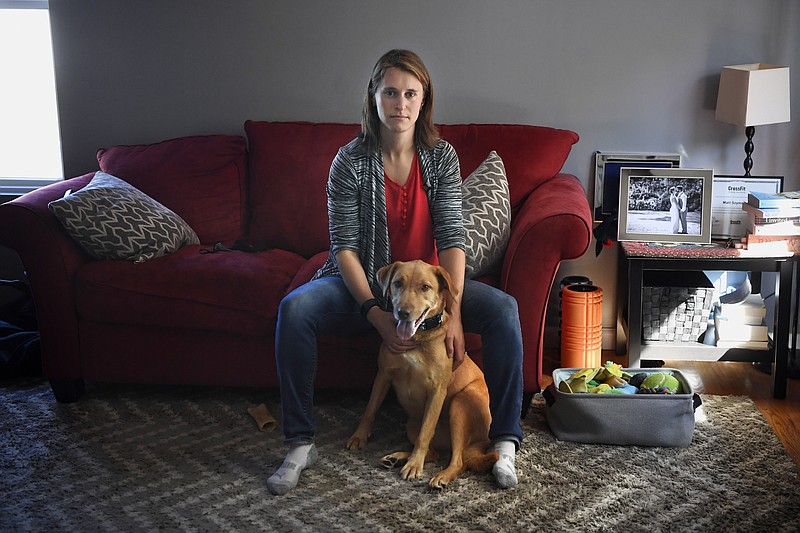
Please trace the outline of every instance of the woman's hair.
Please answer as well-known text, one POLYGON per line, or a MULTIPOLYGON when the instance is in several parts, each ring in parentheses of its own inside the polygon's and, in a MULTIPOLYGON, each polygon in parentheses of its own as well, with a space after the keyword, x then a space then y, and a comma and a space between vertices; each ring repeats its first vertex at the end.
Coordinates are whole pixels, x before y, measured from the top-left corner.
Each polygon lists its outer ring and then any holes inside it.
POLYGON ((365 93, 361 122, 362 132, 361 136, 370 151, 377 150, 380 144, 380 120, 378 115, 375 94, 387 71, 391 68, 398 68, 415 76, 423 86, 423 103, 415 127, 415 142, 424 148, 431 149, 436 145, 440 138, 439 133, 432 120, 434 99, 430 75, 422 60, 412 51, 395 49, 388 52, 379 59, 374 68, 365 93))

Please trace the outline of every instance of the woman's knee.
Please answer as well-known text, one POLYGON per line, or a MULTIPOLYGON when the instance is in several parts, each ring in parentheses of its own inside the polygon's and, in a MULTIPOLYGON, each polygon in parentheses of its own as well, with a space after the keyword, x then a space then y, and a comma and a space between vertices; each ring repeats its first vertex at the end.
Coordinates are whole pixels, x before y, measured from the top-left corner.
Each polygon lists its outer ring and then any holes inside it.
POLYGON ((347 297, 347 293, 339 286, 338 279, 332 278, 326 278, 322 280, 312 281, 295 289, 284 297, 279 304, 279 317, 291 319, 300 319, 333 311, 339 306, 339 302, 347 297))
POLYGON ((496 290, 491 295, 483 304, 490 310, 490 315, 497 321, 502 323, 519 324, 519 314, 518 303, 514 297, 500 290, 496 290))
POLYGON ((514 297, 498 289, 479 287, 477 291, 473 292, 466 306, 462 307, 465 331, 487 335, 495 341, 506 342, 520 341, 521 333, 518 305, 514 297))
POLYGON ((297 317, 309 314, 303 311, 307 308, 308 299, 306 298, 296 290, 295 290, 285 296, 280 302, 278 312, 279 322, 282 320, 288 320, 293 321, 297 317))
POLYGON ((497 301, 496 305, 498 306, 498 312, 506 316, 510 315, 518 318, 518 304, 516 299, 509 294, 502 291, 498 291, 497 301))

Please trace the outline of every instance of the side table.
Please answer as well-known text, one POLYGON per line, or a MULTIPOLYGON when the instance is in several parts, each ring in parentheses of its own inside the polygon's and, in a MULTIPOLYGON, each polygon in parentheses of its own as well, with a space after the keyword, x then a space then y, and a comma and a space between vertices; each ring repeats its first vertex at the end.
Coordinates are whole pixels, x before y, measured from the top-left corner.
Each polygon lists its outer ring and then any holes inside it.
POLYGON ((644 270, 689 271, 717 270, 725 271, 778 272, 775 293, 777 303, 775 311, 772 345, 772 378, 771 391, 774 398, 785 399, 787 389, 790 322, 792 295, 792 278, 795 261, 793 254, 771 255, 753 253, 747 250, 724 247, 720 245, 674 245, 670 244, 624 241, 619 243, 622 257, 627 264, 627 284, 621 283, 627 290, 627 350, 629 367, 640 366, 642 347, 642 309, 643 275, 644 270))

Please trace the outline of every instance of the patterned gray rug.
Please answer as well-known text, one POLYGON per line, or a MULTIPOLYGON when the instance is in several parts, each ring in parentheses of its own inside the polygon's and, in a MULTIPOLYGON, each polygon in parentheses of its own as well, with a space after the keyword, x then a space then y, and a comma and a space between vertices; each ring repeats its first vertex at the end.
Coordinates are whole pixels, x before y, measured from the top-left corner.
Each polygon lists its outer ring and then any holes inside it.
POLYGON ((539 398, 526 419, 524 447, 517 458, 520 485, 512 490, 498 491, 489 474, 466 474, 440 493, 429 490, 424 482, 407 482, 379 466, 379 456, 405 446, 403 413, 391 402, 382 408, 373 439, 365 452, 351 453, 343 448, 365 405, 366 396, 323 394, 318 399, 320 462, 302 475, 301 486, 287 496, 272 497, 264 484, 285 453, 280 430, 260 433, 245 409, 263 401, 276 416, 280 412, 274 392, 245 389, 174 387, 93 386, 78 404, 57 405, 43 381, 0 383, 0 531, 470 531, 796 531, 800 522, 800 475, 767 422, 748 398, 703 395, 692 446, 682 449, 582 445, 556 441, 548 430, 539 398))

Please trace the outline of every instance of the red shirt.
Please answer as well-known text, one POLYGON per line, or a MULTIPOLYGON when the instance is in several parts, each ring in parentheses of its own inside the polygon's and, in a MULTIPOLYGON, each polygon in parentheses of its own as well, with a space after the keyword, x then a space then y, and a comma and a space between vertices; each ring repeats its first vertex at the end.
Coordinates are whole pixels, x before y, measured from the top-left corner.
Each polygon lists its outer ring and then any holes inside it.
POLYGON ((400 186, 385 175, 385 183, 389 237, 392 261, 406 261, 420 259, 434 265, 439 265, 433 234, 433 224, 430 212, 427 196, 422 185, 422 177, 418 159, 415 155, 407 182, 404 186, 400 186))

